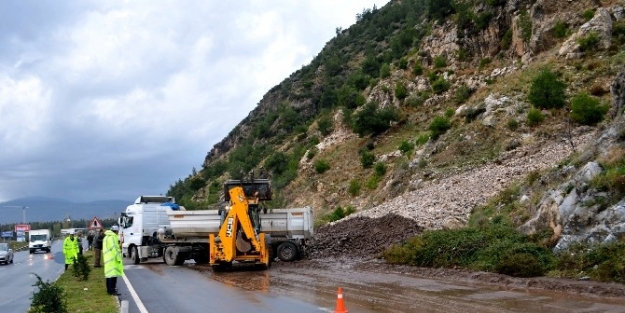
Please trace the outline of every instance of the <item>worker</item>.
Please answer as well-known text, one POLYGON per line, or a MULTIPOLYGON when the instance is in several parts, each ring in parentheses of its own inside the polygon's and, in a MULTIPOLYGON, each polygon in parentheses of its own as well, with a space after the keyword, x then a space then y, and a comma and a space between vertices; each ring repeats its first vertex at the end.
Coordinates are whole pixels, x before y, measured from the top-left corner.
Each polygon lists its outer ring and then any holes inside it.
POLYGON ((117 233, 119 229, 117 225, 113 225, 110 230, 106 230, 102 248, 104 268, 104 274, 106 281, 107 293, 110 295, 120 295, 117 291, 116 285, 117 281, 117 278, 123 276, 123 262, 121 250, 117 233))
POLYGON ((74 231, 70 232, 68 237, 65 238, 63 245, 63 252, 65 260, 65 270, 67 270, 69 266, 70 265, 75 263, 78 255, 78 246, 77 241, 74 235, 74 231))
POLYGON ((94 251, 94 267, 101 267, 101 259, 104 236, 105 237, 103 228, 99 229, 95 236, 93 245, 94 251))

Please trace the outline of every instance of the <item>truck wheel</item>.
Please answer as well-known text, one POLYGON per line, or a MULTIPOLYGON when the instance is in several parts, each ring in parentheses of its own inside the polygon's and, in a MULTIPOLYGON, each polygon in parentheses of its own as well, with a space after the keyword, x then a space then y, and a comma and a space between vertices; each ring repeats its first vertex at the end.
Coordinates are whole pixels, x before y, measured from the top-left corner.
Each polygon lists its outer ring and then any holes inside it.
POLYGON ((282 261, 286 262, 290 262, 296 260, 298 257, 298 251, 297 246, 293 243, 289 241, 285 241, 278 246, 277 250, 278 258, 282 261))
POLYGON ((165 249, 164 256, 165 261, 169 266, 181 265, 183 264, 185 260, 181 254, 178 251, 177 247, 171 246, 170 246, 165 249))
POLYGON ((33 254, 34 252, 34 250, 30 249, 30 254, 33 254))
POLYGON ((135 264, 139 264, 140 262, 140 258, 138 254, 138 250, 136 246, 133 246, 131 250, 131 259, 134 265, 135 264))

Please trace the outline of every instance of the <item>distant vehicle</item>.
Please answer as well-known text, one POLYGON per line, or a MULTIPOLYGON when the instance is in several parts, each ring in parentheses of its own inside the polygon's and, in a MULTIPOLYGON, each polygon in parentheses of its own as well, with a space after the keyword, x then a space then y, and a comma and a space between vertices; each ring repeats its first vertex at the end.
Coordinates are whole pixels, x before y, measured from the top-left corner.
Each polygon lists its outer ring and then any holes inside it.
POLYGON ((9 246, 7 243, 0 243, 0 264, 2 263, 6 264, 13 263, 13 255, 14 257, 13 251, 9 246))
POLYGON ((29 249, 31 254, 38 250, 44 251, 50 254, 51 248, 51 233, 49 229, 40 229, 38 230, 31 230, 29 233, 29 249))

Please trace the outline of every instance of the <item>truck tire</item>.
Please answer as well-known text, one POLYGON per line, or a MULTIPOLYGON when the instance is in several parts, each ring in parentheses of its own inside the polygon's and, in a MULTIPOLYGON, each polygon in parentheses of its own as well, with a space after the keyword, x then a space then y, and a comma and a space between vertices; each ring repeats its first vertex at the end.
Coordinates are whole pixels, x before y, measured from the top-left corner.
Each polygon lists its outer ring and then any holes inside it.
POLYGON ((289 262, 297 260, 299 255, 297 246, 293 243, 289 241, 285 241, 280 244, 277 249, 277 255, 280 260, 284 262, 289 262))
POLYGON ((140 258, 138 254, 138 250, 136 246, 133 246, 131 249, 131 251, 130 256, 133 264, 139 264, 140 262, 140 258))
POLYGON ((178 247, 170 246, 165 249, 164 256, 165 261, 168 265, 172 266, 181 265, 183 264, 185 260, 182 256, 178 251, 178 247))

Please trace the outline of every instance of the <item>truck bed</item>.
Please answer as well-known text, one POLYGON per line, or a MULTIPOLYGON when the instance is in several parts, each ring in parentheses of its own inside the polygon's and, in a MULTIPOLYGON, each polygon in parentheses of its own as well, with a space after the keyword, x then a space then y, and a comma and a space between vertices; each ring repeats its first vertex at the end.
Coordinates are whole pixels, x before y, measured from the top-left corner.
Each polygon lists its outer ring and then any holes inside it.
MULTIPOLYGON (((313 237, 313 228, 312 207, 305 207, 303 208, 275 209, 268 210, 267 213, 260 213, 261 225, 261 232, 269 234, 273 237, 284 237, 292 239, 307 239, 313 237)), ((176 238, 180 238, 201 237, 208 238, 209 234, 218 234, 221 222, 218 210, 206 210, 186 211, 168 210, 167 213, 171 229, 176 238)))

